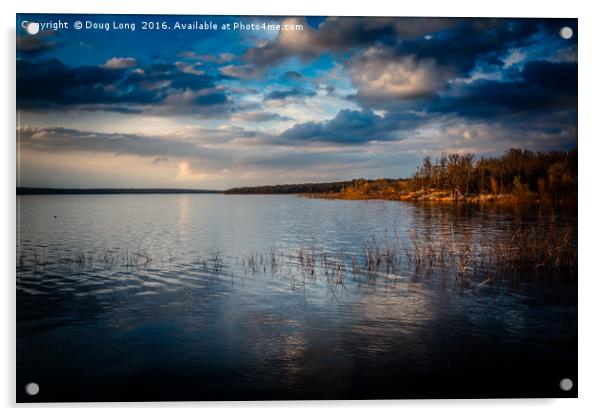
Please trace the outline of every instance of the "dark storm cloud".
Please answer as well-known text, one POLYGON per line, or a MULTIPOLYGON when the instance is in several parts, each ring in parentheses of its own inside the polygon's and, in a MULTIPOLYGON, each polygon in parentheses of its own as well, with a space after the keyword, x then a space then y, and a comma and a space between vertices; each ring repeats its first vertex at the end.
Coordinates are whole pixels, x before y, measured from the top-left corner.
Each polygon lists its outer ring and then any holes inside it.
POLYGON ((176 64, 166 63, 157 63, 145 68, 143 73, 135 72, 131 73, 126 79, 126 83, 130 85, 151 85, 154 83, 161 86, 164 81, 164 90, 171 89, 181 90, 188 89, 194 91, 215 87, 215 78, 204 74, 196 74, 185 72, 181 72, 176 64))
MULTIPOLYGON (((527 116, 542 113, 565 110, 571 112, 576 112, 577 100, 577 63, 556 63, 545 61, 534 61, 526 64, 521 73, 521 79, 514 81, 504 81, 480 80, 469 83, 462 83, 453 94, 439 97, 430 104, 429 111, 450 114, 454 113, 464 117, 491 119, 511 114, 521 113, 527 116)), ((554 119, 550 117, 549 122, 553 123, 554 119)))
POLYGON ((304 24, 305 30, 296 32, 284 31, 274 40, 248 49, 243 58, 260 66, 273 65, 293 56, 297 56, 303 59, 315 58, 324 53, 351 53, 370 47, 389 47, 399 56, 413 55, 418 59, 433 58, 441 65, 455 67, 459 73, 465 73, 473 68, 478 59, 488 62, 500 64, 500 54, 511 47, 524 46, 534 42, 533 35, 540 33, 555 33, 567 22, 556 19, 489 19, 485 18, 465 19, 443 18, 363 18, 342 17, 326 19, 317 30, 312 29, 303 18, 286 19, 291 23, 304 24))
POLYGON ((522 70, 518 71, 515 79, 510 81, 489 80, 459 81, 446 93, 413 100, 411 107, 405 103, 387 106, 387 114, 380 116, 367 109, 359 111, 343 110, 330 120, 323 122, 308 122, 295 125, 281 134, 280 139, 293 143, 322 142, 354 145, 374 141, 389 141, 402 140, 422 126, 434 123, 469 124, 473 122, 494 122, 505 131, 523 131, 523 136, 535 142, 537 137, 545 139, 552 143, 556 138, 564 143, 576 142, 576 131, 573 127, 576 121, 577 91, 577 64, 565 62, 533 61, 526 64, 522 70))
POLYGON ((200 95, 194 99, 194 103, 200 106, 212 106, 222 104, 226 104, 227 100, 225 93, 221 92, 214 92, 204 95, 200 95))
POLYGON ((142 114, 145 110, 141 107, 129 107, 125 104, 124 106, 116 104, 97 104, 87 105, 78 105, 77 108, 78 110, 92 112, 110 112, 124 114, 142 114))
POLYGON ((378 42, 387 44, 392 43, 397 43, 400 39, 420 37, 454 27, 457 23, 456 19, 446 18, 401 18, 379 17, 367 19, 363 18, 350 18, 341 17, 337 18, 330 18, 323 22, 319 30, 320 37, 319 45, 326 49, 337 51, 345 51, 356 46, 364 46, 378 42))
POLYGON ((29 56, 33 56, 41 54, 54 48, 55 47, 55 43, 46 39, 48 37, 41 34, 36 35, 38 36, 17 36, 16 42, 17 52, 21 54, 29 56))
POLYGON ((286 81, 300 81, 303 79, 303 75, 300 73, 296 71, 287 71, 282 75, 282 79, 286 81))
POLYGON ((157 98, 153 92, 149 91, 125 89, 111 91, 107 87, 123 81, 124 71, 90 66, 83 66, 76 68, 69 68, 57 59, 35 61, 20 59, 17 63, 17 79, 16 83, 17 99, 17 105, 21 108, 48 108, 66 106, 76 104, 141 103, 155 102, 157 98))
POLYGON ((390 18, 378 17, 368 18, 346 17, 330 17, 321 23, 318 30, 313 29, 304 18, 292 18, 286 19, 286 23, 304 25, 304 31, 282 31, 277 39, 248 49, 242 58, 261 67, 276 64, 292 56, 297 56, 303 59, 313 59, 325 52, 347 53, 354 49, 365 47, 376 43, 389 44, 396 44, 400 38, 413 37, 418 37, 452 27, 458 22, 454 19, 442 18, 390 18))
MULTIPOLYGON (((446 93, 449 86, 456 80, 469 78, 474 71, 503 72, 505 79, 520 75, 520 67, 507 67, 508 56, 514 51, 527 49, 531 47, 557 49, 559 45, 551 43, 551 39, 560 39, 557 30, 564 21, 527 19, 458 19, 452 30, 448 29, 423 37, 415 38, 402 38, 394 45, 371 46, 354 54, 345 64, 354 85, 358 91, 355 97, 362 105, 387 107, 400 101, 435 97, 446 93)), ((574 45, 574 39, 562 45, 570 47, 574 45)))
MULTIPOLYGON (((564 25, 575 25, 575 21, 568 19, 511 19, 477 18, 472 19, 394 18, 328 18, 315 30, 308 26, 303 18, 284 19, 289 24, 303 24, 307 28, 302 31, 282 31, 276 39, 248 49, 242 58, 259 68, 280 63, 293 56, 307 61, 326 53, 334 54, 345 66, 358 93, 348 98, 357 100, 361 106, 368 107, 380 105, 386 107, 391 102, 435 97, 445 92, 451 81, 468 77, 474 70, 486 68, 491 72, 501 70, 510 75, 513 69, 507 69, 505 59, 512 50, 545 44, 552 39, 559 39, 558 30, 564 25)), ((575 46, 576 38, 565 43, 575 46)))
POLYGON ((547 61, 533 61, 526 64, 522 71, 523 82, 527 84, 532 84, 541 87, 549 89, 561 94, 568 94, 576 98, 577 90, 577 64, 569 62, 560 62, 556 63, 547 61))
POLYGON ((305 89, 298 87, 294 87, 286 90, 276 90, 272 91, 265 96, 265 100, 284 100, 290 98, 303 98, 315 96, 316 92, 312 90, 305 89))
MULTIPOLYGON (((175 64, 159 63, 143 68, 132 68, 132 64, 119 66, 111 65, 68 67, 58 59, 38 60, 18 59, 17 64, 17 105, 22 109, 44 110, 69 107, 77 107, 81 109, 133 113, 149 110, 169 113, 169 106, 161 106, 169 103, 169 98, 188 92, 188 96, 181 101, 188 106, 188 111, 201 114, 209 109, 216 108, 209 113, 229 111, 228 98, 225 92, 216 89, 215 78, 202 74, 196 74, 180 71, 175 64)), ((173 110, 184 111, 182 107, 175 106, 173 110)))
POLYGON ((37 35, 17 35, 16 40, 16 50, 18 56, 29 57, 37 56, 54 49, 57 47, 57 43, 54 39, 57 32, 53 30, 40 31, 37 35))
POLYGON ((346 109, 340 111, 333 119, 323 122, 308 122, 295 125, 282 133, 280 139, 291 141, 306 142, 324 142, 344 144, 360 144, 377 140, 382 141, 399 140, 400 134, 396 132, 404 121, 403 117, 395 118, 380 116, 369 110, 357 111, 346 109))
POLYGON ((503 65, 502 58, 509 48, 523 47, 531 44, 536 41, 532 37, 541 30, 545 23, 536 20, 482 19, 466 19, 456 24, 452 30, 443 31, 430 35, 429 39, 422 38, 404 39, 394 48, 394 55, 412 55, 419 60, 430 58, 434 59, 439 66, 453 68, 456 76, 465 76, 474 68, 479 60, 490 65, 503 65))

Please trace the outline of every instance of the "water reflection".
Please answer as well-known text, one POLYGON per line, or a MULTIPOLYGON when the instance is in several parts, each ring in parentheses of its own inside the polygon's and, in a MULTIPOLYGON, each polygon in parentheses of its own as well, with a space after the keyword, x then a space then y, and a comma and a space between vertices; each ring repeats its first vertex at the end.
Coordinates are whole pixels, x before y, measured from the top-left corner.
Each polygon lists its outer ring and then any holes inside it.
MULTIPOLYGON (((340 398, 417 396, 421 386, 432 386, 461 370, 467 374, 483 365, 491 368, 472 389, 489 388, 504 380, 507 363, 516 362, 528 373, 570 372, 576 362, 576 283, 571 281, 543 284, 532 282, 513 290, 488 286, 476 292, 462 289, 454 278, 444 278, 436 268, 419 267, 404 260, 394 271, 382 269, 366 272, 363 256, 366 241, 376 237, 408 247, 411 230, 431 239, 441 238, 442 229, 484 243, 505 238, 508 225, 519 223, 538 229, 548 223, 575 224, 576 213, 559 210, 545 211, 511 207, 421 206, 384 201, 336 201, 274 196, 169 195, 122 195, 114 196, 19 196, 21 224, 17 250, 18 379, 43 381, 42 393, 65 398, 75 394, 93 399, 170 398, 340 398), (211 250, 220 250, 220 267, 212 267, 211 250), (149 263, 137 256, 143 249, 153 258, 149 263), (93 384, 97 395, 88 396, 82 389, 93 384), (131 383, 144 385, 145 390, 132 391, 131 383), (136 262, 124 263, 125 253, 136 262)), ((523 389, 535 382, 527 377, 523 389)))
POLYGON ((190 202, 189 195, 178 195, 179 205, 179 222, 178 220, 179 228, 179 232, 181 241, 185 244, 188 240, 189 233, 190 227, 190 216, 189 218, 190 202))

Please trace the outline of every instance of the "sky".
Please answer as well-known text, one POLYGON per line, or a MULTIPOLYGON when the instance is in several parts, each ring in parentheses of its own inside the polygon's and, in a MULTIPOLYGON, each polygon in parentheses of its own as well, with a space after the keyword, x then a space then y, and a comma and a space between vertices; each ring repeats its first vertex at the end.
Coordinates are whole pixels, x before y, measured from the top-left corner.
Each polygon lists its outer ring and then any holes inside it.
POLYGON ((409 177, 425 156, 437 157, 443 153, 475 153, 478 157, 497 156, 513 146, 535 151, 566 150, 577 147, 577 19, 380 18, 93 15, 18 15, 16 40, 17 172, 18 186, 82 188, 107 187, 159 187, 213 189, 270 184, 340 181, 356 178, 409 177), (29 35, 22 22, 39 22, 39 33, 29 35), (75 21, 82 22, 82 29, 75 28, 75 21))

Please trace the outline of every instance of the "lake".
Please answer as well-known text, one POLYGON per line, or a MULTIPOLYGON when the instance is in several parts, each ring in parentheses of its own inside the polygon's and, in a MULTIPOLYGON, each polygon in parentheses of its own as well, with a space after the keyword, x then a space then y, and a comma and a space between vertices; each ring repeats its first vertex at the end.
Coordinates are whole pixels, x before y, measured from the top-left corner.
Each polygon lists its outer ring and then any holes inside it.
POLYGON ((390 201, 346 201, 272 195, 181 194, 177 195, 35 195, 17 196, 17 401, 74 401, 324 399, 477 397, 577 397, 577 279, 564 276, 529 276, 516 280, 482 284, 487 277, 467 267, 469 277, 461 281, 455 268, 419 266, 409 257, 414 235, 427 240, 445 234, 450 248, 463 239, 479 247, 510 239, 508 230, 517 225, 535 228, 556 224, 576 230, 577 216, 575 209, 453 205, 422 205, 390 201), (400 253, 393 267, 366 268, 367 246, 393 247, 400 253), (30 381, 41 385, 38 396, 26 396, 22 387, 30 381), (571 392, 560 391, 557 383, 567 376, 576 383, 571 392))

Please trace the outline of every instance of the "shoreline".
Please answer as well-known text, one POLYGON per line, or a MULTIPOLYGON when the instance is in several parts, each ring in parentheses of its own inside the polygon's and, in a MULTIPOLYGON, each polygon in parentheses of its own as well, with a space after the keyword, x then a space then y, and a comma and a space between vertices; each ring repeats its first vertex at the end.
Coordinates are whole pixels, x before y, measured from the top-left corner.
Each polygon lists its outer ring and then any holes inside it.
POLYGON ((576 200, 542 198, 534 192, 524 196, 519 196, 510 193, 498 194, 454 195, 447 191, 438 190, 405 192, 401 193, 386 193, 381 195, 358 193, 350 193, 346 191, 321 193, 317 192, 263 193, 240 193, 206 190, 172 189, 46 189, 42 188, 32 189, 17 189, 16 196, 55 195, 168 195, 191 194, 235 196, 294 196, 313 199, 322 199, 356 201, 374 201, 378 200, 408 202, 428 202, 448 204, 514 205, 578 205, 576 200))
POLYGON ((456 195, 448 191, 439 190, 421 191, 423 190, 401 193, 391 193, 378 195, 346 192, 328 193, 298 194, 305 197, 320 199, 357 200, 381 200, 411 202, 432 202, 454 204, 516 204, 539 205, 576 205, 578 201, 558 200, 553 200, 549 198, 542 198, 535 193, 519 196, 510 193, 496 194, 456 195))

